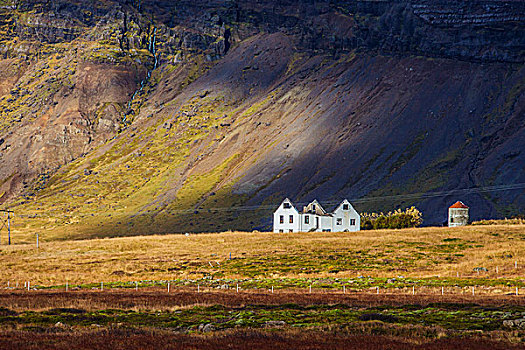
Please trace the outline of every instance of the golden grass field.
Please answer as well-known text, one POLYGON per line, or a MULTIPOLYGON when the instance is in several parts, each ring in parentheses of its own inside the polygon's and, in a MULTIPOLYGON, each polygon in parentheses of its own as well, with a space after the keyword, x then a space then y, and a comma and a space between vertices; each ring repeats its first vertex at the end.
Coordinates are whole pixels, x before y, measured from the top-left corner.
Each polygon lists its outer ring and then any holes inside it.
POLYGON ((400 275, 417 278, 434 277, 469 277, 506 278, 521 279, 525 273, 525 225, 497 225, 493 226, 471 226, 456 228, 424 228, 393 230, 362 231, 355 233, 289 233, 283 234, 230 232, 209 234, 140 236, 134 237, 69 241, 41 242, 38 250, 35 244, 1 245, 0 284, 31 281, 31 285, 55 285, 106 282, 151 280, 194 279, 210 276, 226 278, 347 278, 361 275, 377 277, 394 277, 400 275), (477 273, 476 267, 487 269, 477 273))

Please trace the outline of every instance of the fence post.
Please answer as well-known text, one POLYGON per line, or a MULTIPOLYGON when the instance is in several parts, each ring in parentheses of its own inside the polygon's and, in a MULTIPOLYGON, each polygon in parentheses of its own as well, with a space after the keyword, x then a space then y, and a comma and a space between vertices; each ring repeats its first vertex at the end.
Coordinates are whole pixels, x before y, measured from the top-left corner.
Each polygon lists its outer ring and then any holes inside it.
POLYGON ((199 283, 197 287, 199 288, 197 288, 197 292, 200 293, 200 286, 199 283))
POLYGON ((103 282, 101 282, 101 290, 102 292, 104 287, 103 286, 103 282))
POLYGON ((515 266, 515 269, 517 269, 517 261, 515 261, 515 265, 514 263, 515 266))
POLYGON ((66 280, 66 287, 65 288, 67 293, 68 289, 68 283, 66 280))
POLYGON ((274 292, 274 288, 272 285, 271 291, 272 295, 274 292))
POLYGON ((498 274, 499 269, 497 265, 496 268, 496 274, 498 274))
POLYGON ((412 289, 412 295, 415 295, 415 286, 413 286, 412 289))
POLYGON ((441 294, 443 297, 444 293, 444 288, 442 285, 441 290, 441 294))
POLYGON ((457 278, 459 278, 459 271, 457 271, 457 278))
POLYGON ((475 288, 476 287, 472 286, 472 294, 474 297, 475 293, 475 288))
POLYGON ((344 284, 343 287, 343 294, 346 294, 346 289, 344 284))
POLYGON ((138 291, 138 282, 135 282, 135 290, 138 291))
POLYGON ((311 295, 312 291, 312 285, 310 285, 309 288, 309 292, 311 295))
POLYGON ((167 287, 167 291, 169 294, 170 290, 170 282, 168 282, 167 287))
POLYGON ((520 295, 519 294, 519 290, 517 286, 516 288, 516 296, 520 295))
POLYGON ((379 294, 379 287, 376 287, 376 294, 379 294))

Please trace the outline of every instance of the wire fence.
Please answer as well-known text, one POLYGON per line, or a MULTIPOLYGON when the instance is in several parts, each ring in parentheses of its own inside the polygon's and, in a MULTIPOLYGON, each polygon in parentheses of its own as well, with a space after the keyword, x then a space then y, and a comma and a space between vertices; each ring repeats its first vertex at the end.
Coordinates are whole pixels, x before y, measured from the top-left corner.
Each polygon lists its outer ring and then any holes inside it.
POLYGON ((115 282, 101 282, 85 284, 68 284, 48 286, 33 284, 29 281, 21 282, 8 282, 2 289, 14 291, 56 291, 60 292, 91 291, 97 291, 162 292, 167 294, 181 292, 206 293, 214 293, 218 292, 272 294, 281 293, 310 294, 332 294, 353 295, 357 294, 378 295, 439 295, 484 296, 525 296, 525 287, 502 285, 493 286, 479 285, 448 285, 436 286, 409 284, 398 285, 394 287, 383 286, 361 287, 356 287, 349 283, 340 284, 336 287, 318 286, 314 284, 300 287, 294 287, 269 284, 259 287, 254 287, 252 283, 248 284, 242 283, 232 283, 213 286, 198 283, 184 284, 177 280, 171 281, 147 281, 115 282))

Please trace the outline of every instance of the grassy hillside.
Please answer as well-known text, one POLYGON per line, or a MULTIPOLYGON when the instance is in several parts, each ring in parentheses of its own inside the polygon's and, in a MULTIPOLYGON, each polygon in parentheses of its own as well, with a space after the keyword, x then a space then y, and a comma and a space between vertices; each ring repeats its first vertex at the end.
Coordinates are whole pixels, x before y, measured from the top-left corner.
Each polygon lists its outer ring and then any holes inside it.
MULTIPOLYGON (((356 203, 357 211, 386 211, 415 204, 422 210, 426 225, 443 222, 448 205, 461 198, 470 206, 473 220, 521 214, 525 197, 519 189, 489 192, 463 191, 458 199, 452 190, 524 183, 522 148, 525 69, 518 48, 523 28, 519 25, 510 30, 486 28, 481 33, 467 26, 460 31, 470 38, 482 37, 495 45, 469 40, 457 42, 458 34, 429 24, 411 4, 372 1, 360 9, 350 4, 333 2, 320 6, 310 2, 273 6, 272 2, 230 2, 108 1, 91 3, 35 0, 0 8, 0 119, 0 203, 17 211, 17 242, 28 241, 36 231, 47 239, 79 239, 160 233, 269 229, 271 208, 287 196, 300 203, 314 199, 335 203, 344 198, 363 200, 356 203), (436 191, 455 195, 433 196, 436 191), (256 210, 241 210, 237 206, 248 206, 256 210), (516 38, 498 38, 505 33, 516 38)), ((502 16, 497 28, 513 25, 512 17, 502 16)), ((468 10, 483 18, 485 10, 477 5, 468 10)))
POLYGON ((362 231, 355 233, 308 233, 286 234, 228 232, 219 234, 173 235, 53 242, 42 242, 38 250, 34 244, 2 246, 0 266, 4 272, 0 278, 0 285, 31 280, 33 285, 53 286, 66 284, 85 284, 105 282, 123 283, 137 281, 179 281, 174 283, 183 283, 218 285, 225 279, 235 279, 249 287, 257 287, 257 283, 287 287, 304 287, 312 281, 334 283, 339 279, 354 280, 355 286, 370 287, 377 285, 393 287, 397 284, 386 280, 403 276, 409 280, 420 279, 421 285, 466 285, 470 284, 524 286, 523 275, 525 263, 522 253, 525 249, 525 225, 508 226, 474 226, 458 228, 429 228, 394 230, 362 231), (356 279, 360 275, 374 277, 378 280, 356 279), (517 260, 518 268, 513 267, 517 260))

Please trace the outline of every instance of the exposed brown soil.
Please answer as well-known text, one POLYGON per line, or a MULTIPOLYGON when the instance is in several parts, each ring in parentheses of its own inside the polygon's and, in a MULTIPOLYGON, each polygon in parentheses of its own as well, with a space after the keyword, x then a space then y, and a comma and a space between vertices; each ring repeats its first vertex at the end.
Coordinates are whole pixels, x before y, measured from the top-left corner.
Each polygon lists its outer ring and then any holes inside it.
POLYGON ((424 306, 433 303, 473 303, 481 305, 525 305, 525 298, 521 296, 510 296, 428 295, 380 294, 351 294, 315 292, 311 294, 306 292, 253 292, 215 291, 198 293, 193 290, 178 289, 168 293, 164 290, 156 289, 140 290, 129 290, 85 291, 34 291, 26 292, 18 291, 0 292, 0 306, 18 310, 31 310, 64 307, 77 307, 85 309, 99 309, 112 308, 127 309, 131 308, 150 309, 159 309, 183 306, 198 305, 214 305, 218 304, 230 307, 241 307, 247 305, 277 305, 291 303, 302 305, 339 304, 360 307, 370 307, 383 305, 394 306, 415 304, 424 306))
POLYGON ((455 338, 445 338, 426 343, 412 343, 397 338, 381 336, 356 336, 335 331, 328 334, 315 331, 302 331, 296 330, 276 333, 276 332, 253 330, 236 330, 216 333, 209 335, 193 335, 154 331, 140 331, 128 329, 112 329, 103 331, 76 333, 44 333, 13 331, 0 333, 0 347, 5 350, 22 348, 27 349, 109 349, 113 350, 134 348, 139 349, 287 349, 366 349, 371 350, 388 349, 392 350, 401 349, 474 349, 478 350, 489 349, 523 349, 522 345, 513 345, 481 339, 455 338))

